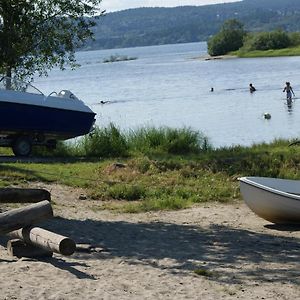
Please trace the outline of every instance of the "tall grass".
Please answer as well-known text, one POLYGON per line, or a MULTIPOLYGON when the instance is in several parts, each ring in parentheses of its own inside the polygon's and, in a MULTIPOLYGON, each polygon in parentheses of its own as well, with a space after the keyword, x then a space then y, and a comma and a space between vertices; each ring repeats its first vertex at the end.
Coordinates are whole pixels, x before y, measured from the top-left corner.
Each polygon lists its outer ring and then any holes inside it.
POLYGON ((97 127, 91 135, 85 136, 79 145, 79 147, 83 153, 82 154, 88 157, 109 157, 128 156, 128 145, 126 137, 115 125, 111 123, 107 128, 101 128, 97 127))
POLYGON ((183 154, 197 154, 201 152, 201 151, 205 151, 211 148, 206 137, 198 131, 194 131, 189 128, 174 129, 167 127, 161 127, 157 128, 153 127, 147 127, 132 131, 128 135, 128 141, 129 147, 131 151, 138 152, 146 154, 151 153, 183 154))
MULTIPOLYGON (((58 148, 51 154, 55 156, 69 156, 102 157, 106 158, 113 157, 126 157, 133 153, 152 154, 197 154, 201 152, 206 151, 212 148, 208 141, 208 138, 198 131, 194 131, 189 128, 175 129, 167 127, 158 127, 160 128, 150 127, 142 128, 126 132, 123 132, 113 124, 109 124, 109 126, 104 128, 97 127, 92 134, 86 136, 71 143, 58 143, 58 148)), ((49 151, 45 150, 36 150, 34 154, 39 154, 50 155, 49 151)))
POLYGON ((126 135, 119 130, 115 125, 111 123, 106 127, 103 128, 97 127, 95 129, 92 133, 83 137, 75 139, 72 141, 58 142, 56 150, 49 150, 42 147, 38 147, 34 148, 34 155, 46 155, 66 157, 78 157, 78 156, 90 158, 91 157, 102 157, 106 158, 113 157, 124 157, 128 156, 128 144, 126 135))

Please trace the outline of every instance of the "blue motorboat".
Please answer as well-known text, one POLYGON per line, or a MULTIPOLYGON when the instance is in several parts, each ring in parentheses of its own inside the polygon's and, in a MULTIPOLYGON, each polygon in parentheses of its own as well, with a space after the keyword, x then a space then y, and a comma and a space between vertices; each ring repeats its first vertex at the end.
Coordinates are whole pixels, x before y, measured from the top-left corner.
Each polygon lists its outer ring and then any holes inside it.
POLYGON ((0 123, 0 146, 7 146, 12 147, 14 154, 18 156, 27 156, 31 153, 32 145, 43 145, 51 148, 55 147, 58 140, 65 140, 87 134, 92 131, 95 121, 95 114, 84 102, 79 99, 69 90, 63 90, 59 92, 53 92, 47 96, 30 84, 3 76, 0 80, 0 110, 1 114, 0 123))

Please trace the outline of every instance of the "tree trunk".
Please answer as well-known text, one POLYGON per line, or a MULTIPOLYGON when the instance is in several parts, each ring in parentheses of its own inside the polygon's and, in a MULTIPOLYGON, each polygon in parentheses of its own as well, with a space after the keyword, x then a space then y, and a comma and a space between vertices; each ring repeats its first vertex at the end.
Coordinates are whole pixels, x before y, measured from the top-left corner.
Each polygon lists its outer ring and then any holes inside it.
POLYGON ((23 228, 9 233, 8 236, 24 240, 27 244, 31 244, 35 246, 39 247, 45 250, 55 252, 66 256, 71 255, 75 252, 76 248, 76 244, 73 240, 69 238, 52 232, 38 227, 34 227, 30 226, 30 227, 23 228))
POLYGON ((36 203, 45 200, 51 201, 51 194, 47 190, 41 189, 32 189, 12 188, 1 188, 0 191, 0 203, 36 203))
POLYGON ((35 246, 28 244, 26 244, 23 240, 17 239, 12 239, 14 240, 9 240, 7 243, 7 251, 9 255, 18 257, 19 258, 23 257, 30 258, 43 258, 52 257, 53 253, 53 252, 45 250, 35 246))
POLYGON ((41 202, 34 204, 21 208, 11 210, 6 212, 0 213, 0 234, 5 234, 11 231, 19 229, 33 224, 34 223, 53 217, 53 213, 51 205, 49 201, 41 201, 41 202))

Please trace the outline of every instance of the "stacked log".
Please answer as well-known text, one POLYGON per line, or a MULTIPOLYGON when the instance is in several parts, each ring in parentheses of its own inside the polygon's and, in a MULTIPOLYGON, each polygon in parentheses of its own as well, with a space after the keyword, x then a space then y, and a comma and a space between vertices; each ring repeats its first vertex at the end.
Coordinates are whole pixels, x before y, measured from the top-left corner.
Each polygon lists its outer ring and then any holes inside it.
POLYGON ((51 196, 50 192, 44 189, 33 189, 13 188, 1 188, 0 191, 0 203, 36 203, 45 200, 51 201, 51 196))
POLYGON ((49 251, 49 250, 53 252, 68 256, 73 254, 76 249, 76 245, 74 241, 69 238, 52 232, 38 227, 34 227, 30 226, 30 227, 23 228, 9 233, 8 235, 11 237, 23 240, 27 243, 43 249, 49 251))
POLYGON ((7 249, 8 253, 12 256, 15 256, 19 258, 23 257, 30 258, 43 258, 52 257, 53 253, 52 251, 42 249, 38 247, 26 243, 22 240, 18 239, 12 239, 7 242, 7 249))
POLYGON ((0 213, 0 234, 5 234, 14 230, 16 230, 44 220, 53 217, 53 213, 51 205, 49 201, 45 200, 28 206, 11 210, 6 212, 0 213))
MULTIPOLYGON (((72 255, 76 249, 76 244, 72 239, 38 227, 34 227, 33 225, 39 222, 53 217, 53 211, 50 202, 49 203, 50 197, 45 191, 39 192, 33 189, 33 203, 40 197, 46 197, 48 200, 41 201, 24 207, 10 210, 6 212, 0 213, 0 234, 5 234, 12 239, 8 241, 7 246, 8 253, 13 256, 22 257, 52 257, 53 252, 65 255, 72 255)), ((30 198, 26 192, 24 198, 21 202, 30 202, 30 198)), ((13 195, 19 194, 20 191, 14 191, 9 195, 13 195)), ((14 197, 9 198, 15 203, 17 197, 14 197)), ((0 190, 0 203, 2 200, 0 190)), ((5 201, 8 201, 8 196, 5 201)))

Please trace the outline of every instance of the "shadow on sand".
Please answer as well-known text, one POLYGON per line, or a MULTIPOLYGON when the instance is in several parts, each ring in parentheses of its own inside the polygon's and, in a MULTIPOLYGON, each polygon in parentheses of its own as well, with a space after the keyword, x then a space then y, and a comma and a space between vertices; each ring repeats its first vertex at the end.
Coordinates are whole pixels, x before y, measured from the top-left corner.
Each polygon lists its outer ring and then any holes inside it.
POLYGON ((94 260, 102 260, 120 258, 128 264, 135 265, 139 264, 151 266, 168 272, 185 275, 192 274, 195 269, 202 268, 212 271, 217 274, 209 279, 226 283, 240 283, 245 278, 262 282, 288 282, 300 285, 300 271, 299 267, 300 255, 300 239, 261 233, 253 232, 246 230, 214 225, 204 229, 200 226, 180 225, 158 222, 153 223, 107 222, 88 220, 71 220, 60 218, 54 218, 43 227, 73 238, 77 243, 93 245, 104 250, 93 253, 76 252, 70 259, 56 256, 47 261, 53 265, 70 272, 79 278, 95 279, 93 277, 75 269, 76 265, 84 263, 85 267, 92 268, 94 260), (165 259, 173 260, 171 264, 164 264, 165 259), (274 267, 273 263, 278 263, 278 268, 274 267))

